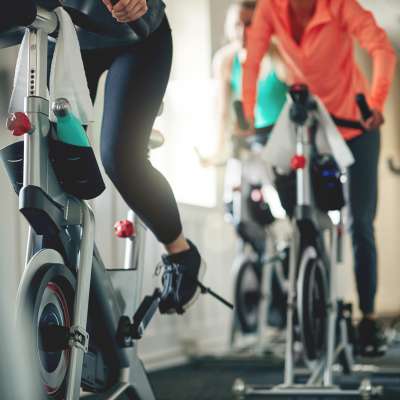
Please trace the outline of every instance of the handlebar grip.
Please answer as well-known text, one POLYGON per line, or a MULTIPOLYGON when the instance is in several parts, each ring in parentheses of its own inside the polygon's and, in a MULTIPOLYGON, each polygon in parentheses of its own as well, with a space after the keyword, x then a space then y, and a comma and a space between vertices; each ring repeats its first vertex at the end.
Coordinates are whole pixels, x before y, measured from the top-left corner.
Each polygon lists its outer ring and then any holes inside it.
POLYGON ((243 105, 242 101, 239 100, 235 100, 233 104, 234 110, 238 123, 240 129, 245 130, 246 130, 250 128, 250 126, 245 116, 243 105))
MULTIPOLYGON (((146 39, 150 34, 150 28, 146 22, 143 18, 139 19, 128 23, 126 24, 131 27, 131 28, 137 36, 141 39, 146 39)), ((111 0, 111 2, 113 6, 117 4, 120 0, 111 0)))
POLYGON ((140 39, 146 39, 150 34, 150 29, 148 25, 143 19, 139 19, 128 24, 135 33, 140 39))
POLYGON ((361 113, 362 117, 364 121, 368 120, 373 114, 367 102, 365 95, 361 93, 360 93, 356 95, 356 101, 361 113))

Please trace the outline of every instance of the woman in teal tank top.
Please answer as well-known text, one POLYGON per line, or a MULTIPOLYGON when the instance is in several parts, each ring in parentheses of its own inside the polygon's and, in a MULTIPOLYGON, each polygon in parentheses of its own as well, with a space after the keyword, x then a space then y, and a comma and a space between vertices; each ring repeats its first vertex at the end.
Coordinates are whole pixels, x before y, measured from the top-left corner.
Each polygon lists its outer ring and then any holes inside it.
MULTIPOLYGON (((217 131, 218 139, 215 152, 211 157, 202 159, 203 165, 208 166, 222 164, 229 156, 228 138, 238 138, 242 135, 233 111, 233 102, 242 98, 242 68, 245 57, 245 30, 251 23, 257 1, 244 0, 236 3, 229 8, 226 19, 225 33, 229 43, 219 50, 214 57, 214 73, 218 86, 218 97, 217 102, 218 124, 217 131)), ((286 101, 287 87, 280 77, 282 74, 278 51, 272 43, 269 51, 266 55, 261 70, 258 86, 258 96, 255 113, 255 128, 261 128, 269 127, 275 124, 286 101)))
MULTIPOLYGON (((279 79, 275 70, 272 70, 259 80, 258 85, 258 95, 255 113, 255 128, 264 128, 275 124, 281 112, 286 101, 287 85, 279 79)), ((241 100, 242 96, 242 66, 238 54, 236 54, 233 59, 231 77, 231 83, 232 93, 235 100, 241 100)))

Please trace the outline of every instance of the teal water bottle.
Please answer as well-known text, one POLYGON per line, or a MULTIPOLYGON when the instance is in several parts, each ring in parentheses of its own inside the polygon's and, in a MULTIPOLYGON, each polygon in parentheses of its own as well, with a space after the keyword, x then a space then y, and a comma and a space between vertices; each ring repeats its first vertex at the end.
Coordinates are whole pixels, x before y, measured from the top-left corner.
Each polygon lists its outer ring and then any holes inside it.
POLYGON ((84 147, 90 147, 89 141, 85 131, 81 123, 77 117, 73 114, 71 110, 71 106, 67 99, 63 98, 60 98, 55 100, 52 106, 52 109, 57 119, 57 136, 58 140, 64 143, 77 146, 84 147))

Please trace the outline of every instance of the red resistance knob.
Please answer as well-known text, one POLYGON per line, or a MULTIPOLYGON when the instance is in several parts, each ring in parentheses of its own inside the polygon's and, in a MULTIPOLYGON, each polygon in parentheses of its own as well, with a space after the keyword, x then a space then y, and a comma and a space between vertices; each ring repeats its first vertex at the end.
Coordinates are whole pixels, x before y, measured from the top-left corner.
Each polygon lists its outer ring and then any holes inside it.
POLYGON ((131 221, 127 220, 121 220, 123 221, 118 221, 114 226, 114 230, 117 237, 122 238, 128 238, 136 236, 136 230, 134 225, 131 221))
POLYGON ((251 197, 252 201, 256 203, 260 203, 264 201, 264 197, 262 191, 263 190, 256 188, 258 189, 253 189, 251 192, 251 197))
POLYGON ((28 117, 25 113, 19 112, 15 112, 10 115, 7 120, 7 129, 11 131, 14 136, 21 136, 25 134, 29 133, 33 130, 32 127, 31 123, 28 117))
POLYGON ((294 155, 291 161, 291 169, 295 171, 296 170, 300 169, 304 169, 307 161, 305 157, 301 155, 294 155))

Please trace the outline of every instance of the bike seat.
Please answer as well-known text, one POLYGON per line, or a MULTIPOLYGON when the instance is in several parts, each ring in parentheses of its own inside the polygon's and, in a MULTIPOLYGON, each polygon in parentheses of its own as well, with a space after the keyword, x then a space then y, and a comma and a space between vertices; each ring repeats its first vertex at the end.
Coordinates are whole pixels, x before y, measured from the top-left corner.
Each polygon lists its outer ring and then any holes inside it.
POLYGON ((33 0, 14 0, 8 3, 5 8, 0 15, 0 34, 1 34, 17 27, 21 27, 28 26, 35 20, 37 11, 36 5, 33 0))
MULTIPOLYGON (((7 12, 4 18, 0 18, 0 49, 18 45, 21 43, 25 32, 25 26, 30 24, 34 19, 36 14, 34 5, 32 1, 19 0, 12 6, 14 7, 8 6, 7 12), (21 15, 19 11, 20 8, 26 10, 26 15, 21 15)), ((61 0, 39 0, 38 5, 49 11, 52 11, 58 7, 62 6, 61 0)))
POLYGON ((52 11, 58 7, 62 6, 63 5, 61 1, 59 0, 39 0, 38 3, 38 5, 49 11, 52 11))

